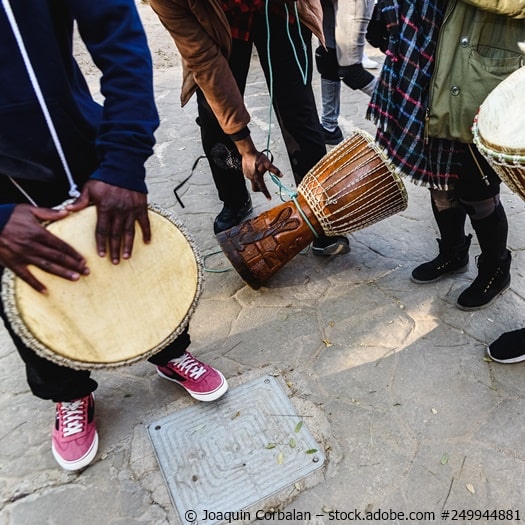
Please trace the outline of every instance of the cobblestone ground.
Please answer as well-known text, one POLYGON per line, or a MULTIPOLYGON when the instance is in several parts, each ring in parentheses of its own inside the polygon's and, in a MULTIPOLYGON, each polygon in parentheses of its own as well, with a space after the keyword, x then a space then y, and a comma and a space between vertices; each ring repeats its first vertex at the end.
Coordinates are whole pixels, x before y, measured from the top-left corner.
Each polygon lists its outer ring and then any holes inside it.
MULTIPOLYGON (((191 322, 192 352, 223 370, 232 388, 267 373, 277 376, 329 457, 317 483, 302 483, 279 495, 282 510, 296 515, 263 515, 256 523, 284 522, 325 524, 357 517, 353 512, 376 512, 374 523, 401 523, 400 513, 418 512, 405 521, 416 523, 491 523, 499 518, 455 513, 461 511, 507 510, 505 524, 524 521, 525 433, 522 422, 525 408, 524 364, 502 366, 484 359, 486 345, 504 331, 522 327, 525 295, 523 230, 525 225, 523 202, 504 188, 503 200, 510 222, 509 245, 513 253, 511 289, 488 309, 467 313, 455 308, 456 297, 476 275, 474 259, 480 248, 474 244, 468 273, 423 287, 409 281, 410 269, 437 252, 436 235, 426 190, 407 184, 409 203, 406 211, 350 235, 351 253, 331 259, 318 259, 307 251, 297 256, 258 291, 247 287, 235 271, 229 269, 211 229, 220 208, 206 163, 202 161, 180 193, 185 207, 178 206, 172 189, 188 175, 195 159, 202 154, 193 102, 181 110, 179 102, 180 66, 176 51, 151 14, 148 4, 139 3, 155 61, 156 94, 162 119, 155 154, 147 166, 151 200, 175 213, 190 232, 205 264, 203 293, 191 322)), ((148 363, 93 374, 100 383, 96 398, 101 447, 94 463, 82 473, 68 474, 59 470, 49 449, 54 406, 29 394, 21 362, 5 331, 0 331, 0 494, 0 523, 8 525, 96 525, 176 524, 181 522, 172 505, 145 429, 150 422, 196 403, 175 386, 158 378, 148 363)), ((268 95, 255 59, 245 98, 253 118, 252 131, 258 145, 265 144, 269 126, 268 95)), ((364 118, 366 96, 343 90, 341 125, 346 135, 357 126, 373 133, 373 127, 364 118)), ((273 123, 270 145, 277 165, 285 172, 285 184, 293 186, 280 135, 273 123)), ((255 215, 280 202, 277 187, 270 202, 254 194, 255 215)), ((227 490, 228 475, 211 472, 227 490)), ((369 49, 371 57, 381 61, 381 56, 369 49)), ((319 97, 319 78, 313 84, 319 97)), ((89 63, 79 54, 89 74, 89 63)))

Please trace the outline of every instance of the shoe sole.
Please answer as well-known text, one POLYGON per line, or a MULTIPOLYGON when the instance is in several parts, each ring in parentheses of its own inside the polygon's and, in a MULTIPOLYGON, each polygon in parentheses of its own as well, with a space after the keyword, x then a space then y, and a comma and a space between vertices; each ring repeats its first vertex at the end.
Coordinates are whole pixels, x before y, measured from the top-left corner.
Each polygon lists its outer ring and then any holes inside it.
POLYGON ((219 387, 215 390, 204 394, 198 393, 191 391, 184 386, 184 383, 170 377, 166 375, 161 371, 157 369, 157 374, 164 379, 177 384, 183 388, 190 396, 197 400, 207 402, 216 400, 223 396, 228 390, 228 385, 227 381, 219 371, 223 381, 219 387))
POLYGON ((447 277, 454 276, 454 275, 466 273, 468 270, 469 265, 467 263, 467 265, 457 270, 452 271, 441 275, 431 280, 419 280, 411 275, 410 278, 411 281, 418 284, 428 284, 432 283, 437 282, 447 277))
POLYGON ((322 249, 312 247, 312 253, 317 256, 329 256, 346 254, 350 252, 351 250, 349 245, 342 243, 335 243, 337 244, 330 245, 322 249))
POLYGON ((77 460, 73 461, 68 461, 63 459, 56 450, 53 442, 52 447, 52 452, 54 457, 57 462, 64 470, 71 471, 77 471, 88 466, 94 459, 98 450, 99 439, 98 436, 98 432, 95 432, 95 437, 91 446, 87 453, 81 458, 77 460))
POLYGON ((512 364, 521 362, 525 361, 525 354, 515 358, 503 359, 499 359, 492 356, 489 349, 487 349, 487 354, 490 359, 496 362, 503 364, 512 364))
POLYGON ((483 309, 489 306, 509 289, 510 285, 510 282, 508 285, 497 294, 488 302, 482 305, 469 307, 468 306, 464 306, 457 302, 456 301, 456 306, 460 309, 464 311, 474 311, 483 309))

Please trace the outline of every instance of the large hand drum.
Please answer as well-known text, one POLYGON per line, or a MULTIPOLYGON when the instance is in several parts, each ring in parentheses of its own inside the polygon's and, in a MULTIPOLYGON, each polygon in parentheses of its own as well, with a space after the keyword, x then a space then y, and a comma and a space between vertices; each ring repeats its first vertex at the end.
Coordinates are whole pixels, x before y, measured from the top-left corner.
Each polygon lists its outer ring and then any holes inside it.
POLYGON ((314 166, 299 185, 297 199, 282 204, 217 235, 220 246, 238 273, 252 288, 257 289, 287 262, 312 242, 317 235, 347 234, 368 226, 405 209, 407 205, 407 194, 403 183, 371 136, 361 130, 357 131, 333 149, 314 166))
POLYGON ((5 270, 2 283, 2 297, 8 317, 15 331, 27 345, 40 355, 56 363, 78 369, 109 368, 129 364, 157 353, 175 339, 185 328, 193 312, 201 290, 201 265, 191 240, 177 220, 166 211, 151 204, 149 211, 149 217, 152 230, 152 242, 146 246, 142 241, 142 233, 138 225, 131 258, 114 265, 108 259, 97 256, 95 240, 96 209, 90 207, 46 226, 50 231, 67 242, 86 258, 91 273, 75 283, 46 273, 35 267, 30 267, 33 274, 48 287, 48 295, 40 294, 9 270, 5 270))
POLYGON ((524 105, 525 81, 525 66, 510 75, 497 86, 486 98, 478 110, 472 129, 474 137, 474 142, 480 152, 510 189, 525 200, 525 116, 524 105))

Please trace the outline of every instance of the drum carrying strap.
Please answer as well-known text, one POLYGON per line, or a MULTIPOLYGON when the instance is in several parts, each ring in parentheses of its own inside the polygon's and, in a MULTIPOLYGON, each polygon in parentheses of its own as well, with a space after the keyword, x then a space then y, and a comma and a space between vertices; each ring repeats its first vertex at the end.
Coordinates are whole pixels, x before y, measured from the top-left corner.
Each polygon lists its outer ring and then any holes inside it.
MULTIPOLYGON (((69 194, 71 198, 77 198, 80 194, 73 178, 62 147, 55 127, 48 109, 37 78, 21 34, 15 17, 11 8, 9 0, 2 0, 2 4, 18 46, 34 90, 42 111, 55 146, 66 175, 70 187, 69 194)), ((36 205, 32 198, 27 194, 13 178, 9 177, 12 182, 26 197, 33 205, 36 205)))

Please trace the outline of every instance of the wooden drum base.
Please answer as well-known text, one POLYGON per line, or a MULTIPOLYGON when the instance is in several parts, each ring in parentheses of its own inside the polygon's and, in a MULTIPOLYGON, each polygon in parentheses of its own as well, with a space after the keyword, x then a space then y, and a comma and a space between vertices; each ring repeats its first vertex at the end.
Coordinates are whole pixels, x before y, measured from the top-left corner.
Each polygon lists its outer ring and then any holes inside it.
MULTIPOLYGON (((302 250, 312 242, 315 236, 311 228, 293 201, 288 201, 238 225, 216 235, 222 250, 243 280, 253 288, 257 289, 276 272, 302 250)), ((323 233, 318 221, 302 196, 298 194, 297 203, 318 235, 323 233)))

